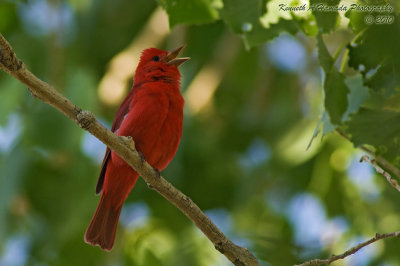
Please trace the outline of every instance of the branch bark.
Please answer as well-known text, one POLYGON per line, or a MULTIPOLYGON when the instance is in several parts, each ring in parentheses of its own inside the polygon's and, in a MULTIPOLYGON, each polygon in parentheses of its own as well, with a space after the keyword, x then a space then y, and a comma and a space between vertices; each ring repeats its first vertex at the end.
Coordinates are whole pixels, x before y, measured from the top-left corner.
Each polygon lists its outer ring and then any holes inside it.
POLYGON ((377 241, 382 239, 394 237, 400 237, 400 231, 384 234, 380 234, 376 233, 375 237, 374 237, 355 246, 351 248, 343 253, 339 255, 333 255, 328 259, 315 259, 296 265, 294 266, 296 266, 319 265, 324 264, 328 265, 335 261, 346 258, 347 257, 355 253, 360 250, 360 249, 377 241))
MULTIPOLYGON (((400 179, 400 169, 399 169, 395 166, 389 162, 381 156, 378 155, 373 151, 371 149, 364 145, 360 145, 362 146, 357 147, 373 156, 378 163, 385 169, 389 171, 393 174, 398 178, 400 179)), ((351 142, 352 142, 349 136, 343 131, 339 129, 336 129, 336 132, 341 136, 351 142)))
POLYGON ((12 48, 0 32, 0 67, 6 72, 27 86, 33 95, 50 105, 77 123, 80 127, 89 132, 113 150, 131 166, 136 171, 137 171, 151 189, 155 190, 174 205, 191 220, 209 239, 218 251, 225 255, 230 261, 236 265, 258 265, 256 258, 245 248, 236 245, 223 234, 220 230, 201 210, 189 197, 185 195, 162 177, 156 173, 153 167, 146 162, 142 162, 141 158, 134 146, 134 142, 131 138, 121 137, 111 132, 98 122, 95 117, 91 112, 83 110, 59 93, 55 88, 39 79, 26 68, 22 61, 17 58, 12 48))
POLYGON ((400 186, 397 180, 392 178, 391 175, 379 166, 374 159, 372 160, 366 155, 365 155, 361 157, 360 162, 366 161, 367 162, 373 166, 379 174, 383 175, 392 187, 393 187, 398 191, 400 192, 400 186))

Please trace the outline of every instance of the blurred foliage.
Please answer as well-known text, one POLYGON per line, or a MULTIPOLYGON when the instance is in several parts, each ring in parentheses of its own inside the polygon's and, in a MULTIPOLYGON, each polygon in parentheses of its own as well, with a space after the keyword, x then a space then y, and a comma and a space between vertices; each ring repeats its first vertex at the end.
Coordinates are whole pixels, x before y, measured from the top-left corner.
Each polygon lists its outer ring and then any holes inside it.
MULTIPOLYGON (((357 163, 362 153, 353 146, 367 145, 395 166, 400 167, 399 129, 400 117, 400 32, 399 5, 396 0, 353 1, 205 0, 188 1, 170 0, 149 1, 29 0, 27 1, 0 1, 0 30, 13 46, 17 54, 36 75, 52 84, 81 108, 92 110, 104 124, 110 125, 117 107, 106 105, 98 95, 98 84, 108 70, 107 66, 116 55, 137 40, 159 5, 167 12, 171 31, 167 38, 161 40, 159 48, 169 49, 184 42, 188 45, 184 53, 193 59, 182 67, 182 92, 186 99, 192 89, 192 81, 204 70, 218 70, 218 78, 202 80, 204 92, 214 89, 201 109, 193 112, 191 100, 186 101, 183 138, 177 154, 163 175, 198 204, 233 241, 250 249, 259 259, 262 265, 290 265, 308 259, 338 254, 373 234, 399 230, 400 219, 399 194, 368 165, 357 163), (311 6, 325 5, 334 6, 356 4, 367 6, 390 5, 392 12, 329 11, 307 10, 311 6), (306 5, 306 11, 281 11, 278 4, 288 7, 306 5), (349 140, 335 133, 339 128, 349 140), (375 23, 367 23, 371 15, 375 23)), ((183 214, 139 180, 124 207, 115 246, 110 254, 83 243, 83 235, 97 204, 94 189, 104 147, 58 112, 36 99, 17 81, 2 72, 0 76, 0 265, 230 265, 227 261, 183 214)), ((392 239, 379 242, 336 265, 399 265, 398 240, 392 239)))

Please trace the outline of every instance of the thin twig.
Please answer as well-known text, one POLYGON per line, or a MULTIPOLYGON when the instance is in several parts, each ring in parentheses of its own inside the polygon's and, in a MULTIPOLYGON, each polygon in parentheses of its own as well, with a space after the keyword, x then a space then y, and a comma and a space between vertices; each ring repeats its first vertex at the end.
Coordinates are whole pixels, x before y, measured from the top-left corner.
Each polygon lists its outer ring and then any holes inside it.
POLYGON ((51 86, 39 79, 26 68, 22 61, 17 58, 12 48, 0 32, 0 68, 14 77, 27 86, 34 96, 49 104, 77 123, 80 127, 89 132, 113 150, 131 166, 143 178, 150 188, 156 191, 182 211, 210 240, 214 244, 215 248, 227 257, 232 262, 236 265, 258 265, 256 258, 245 248, 236 245, 223 234, 220 230, 201 210, 189 197, 185 195, 162 177, 158 175, 152 166, 145 162, 134 147, 134 140, 121 137, 113 133, 98 122, 90 111, 84 111, 66 98, 51 86))
POLYGON ((400 172, 399 168, 398 168, 389 162, 381 156, 377 155, 370 149, 364 145, 361 145, 360 148, 368 153, 375 158, 375 159, 382 167, 390 172, 400 179, 400 172))
POLYGON ((304 262, 295 266, 317 265, 319 265, 323 264, 328 265, 335 261, 346 258, 347 257, 355 253, 360 250, 360 249, 377 241, 382 239, 394 237, 400 237, 400 231, 399 231, 391 233, 381 234, 376 233, 375 237, 374 237, 355 246, 349 249, 343 253, 339 255, 333 255, 328 259, 315 259, 304 262))
MULTIPOLYGON (((400 231, 391 233, 383 234, 376 233, 375 237, 363 242, 339 255, 333 255, 328 259, 313 259, 302 263, 295 266, 317 265, 326 264, 326 265, 330 264, 335 261, 345 258, 355 253, 364 247, 384 238, 396 237, 400 237, 400 231)), ((376 160, 371 160, 366 154, 360 160, 360 162, 365 161, 369 163, 375 168, 377 172, 383 175, 387 180, 396 190, 400 191, 400 186, 396 180, 392 178, 390 174, 377 165, 376 161, 377 161, 384 167, 400 178, 400 170, 380 156, 378 156, 370 149, 364 145, 362 145, 358 147, 370 154, 376 158, 376 160)), ((336 132, 346 139, 351 141, 349 137, 340 129, 336 129, 336 132)))
MULTIPOLYGON (((371 149, 364 145, 362 145, 358 147, 368 153, 375 158, 376 161, 385 169, 393 174, 398 178, 400 179, 400 170, 395 166, 389 162, 381 156, 375 154, 375 152, 371 150, 371 149)), ((341 130, 340 129, 336 129, 336 132, 340 135, 346 139, 351 142, 351 140, 349 136, 341 130)))
POLYGON ((390 184, 392 186, 397 190, 400 192, 400 186, 397 180, 393 179, 390 174, 383 169, 378 165, 374 159, 371 160, 368 155, 365 155, 361 157, 360 162, 361 162, 365 161, 371 164, 376 170, 379 174, 383 175, 390 184))

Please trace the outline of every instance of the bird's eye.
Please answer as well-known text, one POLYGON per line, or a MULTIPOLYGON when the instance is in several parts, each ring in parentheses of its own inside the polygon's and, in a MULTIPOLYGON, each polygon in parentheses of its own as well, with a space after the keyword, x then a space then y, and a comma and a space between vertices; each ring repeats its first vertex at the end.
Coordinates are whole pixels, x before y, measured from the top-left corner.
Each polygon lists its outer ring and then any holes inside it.
POLYGON ((158 57, 160 56, 154 56, 152 59, 152 61, 154 61, 158 62, 160 58, 158 57))

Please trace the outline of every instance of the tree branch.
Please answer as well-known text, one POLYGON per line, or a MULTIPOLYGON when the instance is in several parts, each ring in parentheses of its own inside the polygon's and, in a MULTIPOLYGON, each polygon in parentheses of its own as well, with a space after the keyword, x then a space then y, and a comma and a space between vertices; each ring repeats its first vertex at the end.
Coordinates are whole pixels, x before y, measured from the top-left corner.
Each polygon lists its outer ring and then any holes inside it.
MULTIPOLYGON (((385 169, 386 169, 396 176, 400 179, 400 169, 399 169, 395 166, 389 162, 381 156, 375 154, 375 152, 371 150, 371 149, 364 145, 362 145, 358 147, 368 153, 375 158, 376 161, 385 169)), ((336 129, 336 132, 343 137, 349 141, 352 142, 350 138, 346 133, 339 129, 336 129)))
POLYGON ((400 231, 384 234, 380 234, 376 233, 375 237, 374 237, 355 246, 349 249, 343 253, 339 255, 333 255, 328 259, 314 259, 294 266, 318 265, 324 264, 328 265, 337 260, 343 259, 355 253, 360 250, 360 249, 377 241, 382 239, 394 237, 400 237, 400 231))
POLYGON ((5 71, 20 81, 28 87, 34 96, 49 104, 74 121, 82 128, 89 132, 113 150, 131 166, 145 181, 150 188, 156 191, 173 204, 185 214, 209 239, 214 244, 215 248, 223 254, 232 262, 236 265, 258 265, 256 258, 245 248, 236 245, 225 236, 220 230, 201 210, 191 199, 173 186, 162 177, 157 174, 153 167, 146 162, 142 162, 141 158, 134 146, 134 142, 131 138, 121 137, 113 133, 107 129, 97 121, 91 112, 82 110, 62 95, 51 86, 39 79, 26 68, 22 61, 17 58, 12 48, 0 32, 0 67, 5 71))
MULTIPOLYGON (((391 233, 383 234, 376 233, 375 237, 361 243, 349 249, 343 253, 339 255, 333 255, 328 259, 313 259, 300 264, 294 266, 318 265, 325 264, 330 264, 335 261, 342 259, 354 254, 362 248, 375 242, 382 239, 393 237, 400 237, 400 231, 391 233)), ((365 154, 360 160, 360 162, 366 161, 374 167, 378 173, 383 175, 387 180, 396 190, 400 191, 400 186, 397 180, 393 179, 390 174, 380 167, 376 162, 377 161, 385 168, 392 172, 395 175, 400 178, 400 170, 382 157, 377 155, 370 149, 364 145, 358 147, 370 154, 376 158, 376 161, 371 159, 365 154)), ((349 137, 340 129, 336 129, 336 132, 347 140, 351 141, 349 137)))
POLYGON ((361 162, 365 161, 369 163, 375 168, 378 173, 384 176, 391 186, 393 186, 396 190, 400 192, 400 186, 397 180, 393 179, 390 174, 383 169, 378 165, 377 164, 375 160, 370 160, 370 158, 366 155, 365 155, 361 157, 360 162, 361 162))

